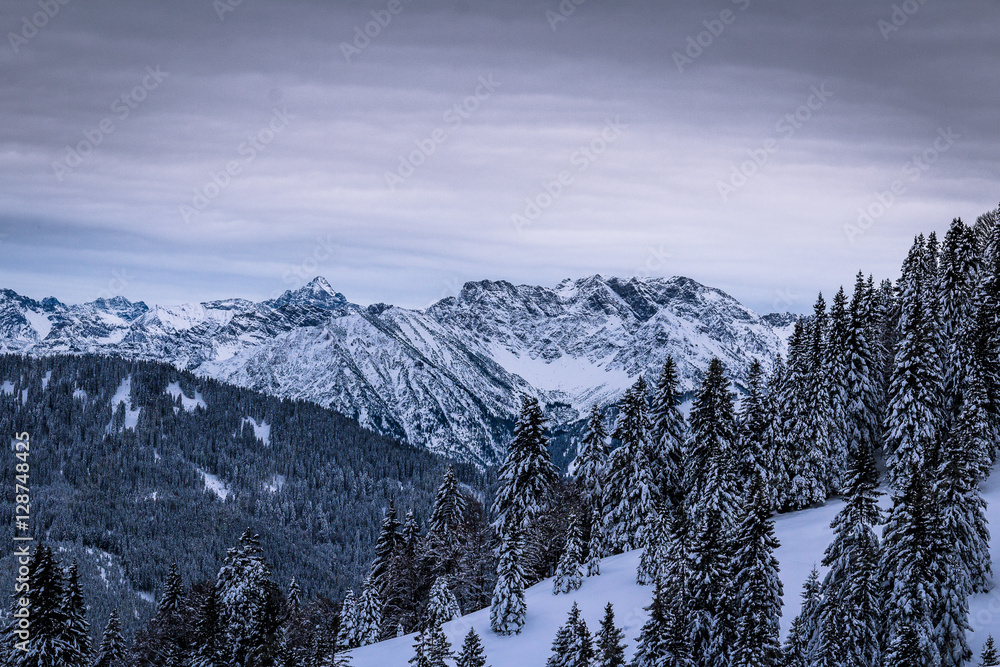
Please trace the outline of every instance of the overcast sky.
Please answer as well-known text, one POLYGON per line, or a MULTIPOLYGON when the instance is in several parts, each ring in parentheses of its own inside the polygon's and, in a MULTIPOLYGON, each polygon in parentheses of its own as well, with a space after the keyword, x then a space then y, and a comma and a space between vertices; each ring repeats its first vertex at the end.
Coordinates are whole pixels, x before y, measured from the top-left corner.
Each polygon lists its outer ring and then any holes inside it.
POLYGON ((546 285, 585 275, 684 275, 723 289, 761 312, 808 309, 818 291, 852 283, 857 269, 893 278, 914 233, 945 229, 954 216, 971 221, 1000 201, 1000 6, 995 0, 910 0, 651 2, 484 0, 178 0, 172 1, 0 0, 0 256, 0 287, 75 303, 115 294, 150 303, 174 303, 237 296, 262 300, 322 274, 352 301, 420 307, 457 291, 464 281, 487 278, 546 285))

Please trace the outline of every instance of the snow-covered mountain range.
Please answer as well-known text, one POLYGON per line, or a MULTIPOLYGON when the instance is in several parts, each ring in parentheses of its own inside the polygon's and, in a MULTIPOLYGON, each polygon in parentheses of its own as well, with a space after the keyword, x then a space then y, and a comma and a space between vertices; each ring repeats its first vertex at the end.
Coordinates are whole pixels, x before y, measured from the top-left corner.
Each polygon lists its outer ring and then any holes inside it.
POLYGON ((555 430, 578 422, 592 404, 609 405, 642 373, 653 382, 667 354, 677 359, 684 388, 692 389, 712 356, 720 357, 738 386, 754 356, 768 366, 784 346, 789 316, 759 316, 725 293, 680 276, 668 279, 616 279, 597 275, 548 287, 516 285, 503 281, 468 282, 457 296, 446 298, 421 311, 380 304, 365 307, 351 303, 320 277, 301 288, 263 302, 234 299, 170 307, 152 306, 118 297, 68 306, 51 297, 38 302, 9 290, 0 290, 0 350, 35 355, 91 352, 165 361, 192 372, 277 395, 308 400, 336 409, 368 427, 443 454, 480 463, 496 462, 502 453, 523 393, 541 399, 555 430))

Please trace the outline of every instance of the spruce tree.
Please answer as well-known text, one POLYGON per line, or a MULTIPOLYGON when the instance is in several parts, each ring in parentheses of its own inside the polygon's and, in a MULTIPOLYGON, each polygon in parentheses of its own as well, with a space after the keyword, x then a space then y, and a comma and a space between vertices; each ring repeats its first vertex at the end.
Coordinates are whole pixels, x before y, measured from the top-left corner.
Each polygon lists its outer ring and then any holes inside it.
POLYGON ((498 473, 498 486, 493 505, 494 529, 501 533, 511 527, 523 531, 530 525, 548 503, 550 491, 557 479, 557 472, 552 462, 544 432, 545 420, 537 400, 533 398, 525 398, 522 403, 521 413, 505 460, 498 473))
POLYGON ((67 573, 65 595, 63 604, 67 622, 64 638, 70 648, 70 653, 67 659, 66 667, 88 667, 91 655, 90 625, 86 618, 86 608, 79 580, 77 563, 74 559, 67 573))
POLYGON ((641 629, 631 667, 659 667, 664 665, 685 666, 693 664, 709 664, 698 659, 700 656, 695 655, 696 648, 688 645, 682 629, 685 623, 683 611, 677 601, 666 588, 663 580, 659 579, 655 582, 652 602, 648 608, 649 617, 641 629), (696 660, 692 663, 692 654, 696 660))
POLYGON ((913 470, 919 470, 938 465, 937 446, 939 435, 940 399, 942 394, 940 360, 935 344, 935 332, 937 325, 927 304, 930 294, 923 282, 923 275, 917 270, 921 265, 923 249, 918 240, 904 264, 901 301, 902 319, 895 363, 890 386, 886 438, 887 463, 890 481, 897 490, 903 488, 907 482, 904 476, 913 470))
POLYGON ((659 480, 659 494, 674 506, 680 505, 683 499, 683 449, 687 434, 687 430, 684 418, 678 407, 681 401, 677 366, 672 356, 668 356, 661 371, 654 390, 650 409, 651 431, 649 440, 654 464, 654 478, 659 480))
POLYGON ((827 465, 828 493, 836 493, 841 491, 849 460, 852 426, 849 418, 850 390, 851 334, 852 326, 845 292, 842 286, 835 295, 831 304, 829 319, 829 331, 823 367, 828 399, 827 411, 829 451, 827 465))
POLYGON ((583 577, 582 564, 583 557, 582 544, 582 538, 580 526, 575 515, 570 515, 568 522, 569 523, 564 551, 559 560, 553 580, 553 594, 569 593, 578 590, 582 584, 583 577))
POLYGON ((359 646, 365 646, 378 641, 383 620, 383 603, 376 588, 369 578, 364 585, 362 594, 356 603, 357 621, 357 630, 356 641, 359 646))
POLYGON ((594 654, 593 667, 625 667, 625 633, 615 625, 615 619, 613 606, 609 601, 605 608, 605 612, 599 628, 594 637, 594 654))
POLYGON ((821 642, 820 619, 822 597, 818 570, 814 567, 804 584, 800 612, 793 621, 782 650, 782 664, 786 667, 812 667, 819 663, 821 642))
POLYGON ((775 667, 780 653, 779 634, 783 590, 779 575, 779 566, 774 554, 779 545, 775 536, 769 501, 761 482, 756 481, 744 505, 742 519, 737 533, 740 537, 740 546, 734 557, 733 568, 735 575, 736 613, 733 620, 734 634, 731 667, 775 667))
POLYGON ((773 473, 775 465, 775 455, 773 443, 768 439, 768 430, 771 419, 769 410, 766 381, 762 365, 755 357, 751 362, 747 375, 747 392, 741 403, 738 419, 737 441, 738 445, 735 461, 735 472, 740 484, 751 487, 756 479, 761 481, 763 488, 768 489, 768 502, 773 503, 771 495, 774 484, 773 473))
POLYGON ((834 538, 824 554, 823 565, 829 568, 823 583, 819 625, 824 635, 821 649, 823 664, 839 664, 848 667, 861 667, 878 664, 880 655, 880 635, 883 622, 878 560, 880 547, 875 527, 880 521, 877 485, 878 475, 873 456, 867 441, 861 440, 853 457, 845 489, 846 503, 832 523, 834 538))
POLYGON ((611 455, 604 488, 605 524, 605 537, 611 553, 620 553, 640 547, 645 543, 648 517, 657 496, 649 445, 650 428, 647 403, 647 387, 641 375, 634 385, 626 391, 619 405, 620 410, 613 437, 622 444, 611 455))
POLYGON ((980 274, 980 259, 975 232, 956 217, 947 233, 941 255, 941 262, 939 292, 941 319, 941 335, 944 340, 944 353, 943 357, 946 419, 950 420, 958 416, 960 393, 968 363, 968 350, 964 349, 963 330, 974 323, 976 305, 975 301, 980 274))
POLYGON ((884 531, 883 578, 888 593, 886 611, 887 628, 886 637, 888 648, 885 658, 886 664, 899 665, 912 656, 914 650, 919 650, 919 660, 910 664, 929 667, 939 664, 941 657, 935 640, 936 634, 934 618, 938 602, 936 598, 938 572, 934 571, 933 556, 941 547, 934 535, 936 521, 932 488, 927 479, 927 473, 919 469, 912 469, 905 475, 901 475, 907 486, 896 492, 884 531))
POLYGON ((591 408, 590 414, 582 442, 580 452, 573 464, 573 476, 579 486, 588 508, 599 511, 602 507, 602 483, 608 463, 608 435, 604 425, 602 414, 596 402, 591 408))
POLYGON ((491 630, 501 636, 519 634, 524 624, 526 610, 524 594, 525 586, 525 576, 521 565, 522 547, 516 526, 508 526, 504 533, 500 549, 496 584, 491 607, 491 630))
POLYGON ((991 633, 987 638, 982 651, 980 662, 980 667, 995 667, 1000 665, 1000 654, 997 650, 991 633))
POLYGON ((416 667, 447 667, 447 660, 452 658, 451 646, 439 623, 432 623, 418 634, 414 646, 415 654, 408 663, 416 667))
POLYGON ((337 645, 345 650, 355 648, 361 645, 361 623, 360 610, 353 590, 349 589, 346 593, 341 606, 339 631, 338 632, 337 645))
MULTIPOLYGON (((121 634, 120 623, 117 610, 112 610, 100 645, 98 649, 92 667, 127 667, 124 641, 121 634)), ((55 665, 60 663, 47 663, 55 665)))
POLYGON ((607 555, 603 531, 603 518, 600 510, 594 509, 591 514, 590 531, 590 538, 588 543, 588 547, 586 569, 586 576, 596 576, 600 575, 600 561, 607 555))
POLYGON ((441 576, 436 579, 431 589, 427 612, 429 623, 445 623, 461 616, 461 610, 458 602, 454 594, 449 587, 447 578, 441 576))
POLYGON ((213 585, 206 593, 200 607, 193 634, 194 656, 190 667, 224 667, 230 664, 224 635, 219 616, 217 591, 213 585))
POLYGON ((449 535, 454 535, 462 524, 465 510, 465 499, 460 490, 453 466, 449 464, 446 469, 442 482, 437 491, 428 525, 428 538, 446 539, 449 535))
POLYGON ((19 608, 18 602, 20 598, 26 598, 30 612, 29 625, 30 636, 22 646, 28 650, 22 650, 17 645, 25 640, 19 636, 20 625, 18 617, 12 617, 5 635, 5 650, 9 651, 7 663, 10 667, 52 667, 69 664, 71 660, 79 658, 66 631, 70 620, 65 609, 65 591, 62 570, 47 546, 39 544, 28 562, 28 580, 31 586, 29 590, 19 592, 14 599, 14 612, 19 608))
POLYGON ((876 350, 877 341, 873 340, 872 322, 876 319, 869 286, 860 270, 857 276, 850 306, 850 329, 848 342, 849 356, 847 371, 847 424, 849 429, 847 444, 849 457, 856 457, 861 449, 873 453, 880 441, 882 415, 884 410, 884 395, 879 364, 879 355, 876 350))
POLYGON ((656 504, 652 511, 653 516, 647 521, 650 528, 647 534, 647 540, 637 568, 637 583, 644 586, 652 584, 660 575, 667 558, 666 550, 668 546, 668 518, 661 502, 656 504))
POLYGON ((485 667, 486 663, 486 658, 483 645, 481 639, 473 627, 465 637, 460 654, 456 657, 456 667, 485 667))
POLYGON ((274 660, 279 643, 280 617, 284 598, 270 578, 270 568, 264 559, 258 536, 248 530, 242 535, 239 546, 229 549, 216 581, 221 624, 224 628, 233 661, 238 664, 267 666, 274 660))
POLYGON ((568 615, 567 621, 558 631, 552 646, 552 654, 545 667, 590 667, 593 656, 593 641, 585 622, 581 616, 578 606, 575 601, 568 615))
POLYGON ((393 557, 401 543, 402 539, 399 531, 401 524, 398 520, 395 505, 391 499, 383 519, 378 539, 375 546, 375 556, 370 571, 370 577, 382 596, 387 598, 390 586, 388 578, 393 557))

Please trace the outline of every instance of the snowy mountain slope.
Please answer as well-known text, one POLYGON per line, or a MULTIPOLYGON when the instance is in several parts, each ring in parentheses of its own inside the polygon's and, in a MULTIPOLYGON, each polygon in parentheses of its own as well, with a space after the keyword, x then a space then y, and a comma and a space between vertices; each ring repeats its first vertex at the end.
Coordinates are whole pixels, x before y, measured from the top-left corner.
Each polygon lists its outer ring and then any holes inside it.
POLYGON ((496 462, 501 456, 523 393, 541 399, 555 428, 577 423, 592 403, 611 404, 642 373, 653 381, 668 353, 678 361, 683 389, 692 390, 711 357, 720 356, 738 386, 754 356, 768 364, 784 345, 785 319, 768 322, 724 293, 686 278, 626 280, 596 276, 563 282, 552 288, 488 281, 466 283, 460 293, 419 311, 380 304, 364 307, 352 304, 322 278, 261 304, 239 299, 166 307, 132 303, 121 297, 69 307, 52 298, 37 302, 8 290, 0 291, 0 350, 33 354, 94 352, 167 362, 186 370, 281 396, 311 400, 355 418, 365 426, 450 456, 482 463, 496 462))
MULTIPOLYGON (((635 575, 641 551, 634 551, 602 560, 600 577, 585 578, 582 588, 568 595, 552 595, 552 579, 541 581, 526 592, 527 614, 525 627, 520 635, 503 638, 490 632, 489 609, 483 609, 447 623, 443 627, 454 649, 459 649, 468 630, 474 627, 483 640, 488 663, 494 667, 543 667, 550 655, 552 641, 576 601, 591 632, 597 631, 606 603, 614 604, 617 625, 625 631, 628 657, 632 656, 641 628, 648 615, 644 609, 651 601, 652 587, 635 584, 635 575)), ((802 587, 813 566, 818 566, 832 537, 830 523, 844 504, 836 499, 820 507, 777 516, 776 532, 781 545, 777 552, 784 590, 784 603, 781 624, 783 634, 799 612, 802 587)), ((977 661, 987 634, 1000 635, 1000 588, 970 598, 970 624, 973 631, 967 638, 977 661)), ((407 636, 356 649, 352 653, 354 667, 405 667, 413 654, 414 635, 407 636)), ((988 504, 987 517, 992 527, 1000 526, 1000 475, 995 472, 984 486, 984 496, 988 504)), ((994 568, 1000 567, 1000 540, 994 539, 990 543, 994 568)), ((882 496, 882 507, 889 507, 889 498, 882 496)))

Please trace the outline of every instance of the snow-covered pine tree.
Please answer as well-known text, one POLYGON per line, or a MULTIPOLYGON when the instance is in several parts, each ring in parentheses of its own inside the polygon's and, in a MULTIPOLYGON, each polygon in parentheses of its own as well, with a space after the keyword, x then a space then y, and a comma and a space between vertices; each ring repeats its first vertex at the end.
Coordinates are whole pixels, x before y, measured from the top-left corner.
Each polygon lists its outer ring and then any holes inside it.
POLYGON ((537 399, 527 397, 522 400, 521 413, 515 429, 514 435, 503 464, 498 472, 498 486, 493 505, 494 528, 499 534, 511 527, 524 531, 547 504, 550 491, 557 479, 557 472, 552 462, 544 432, 545 420, 537 399))
POLYGON ((486 663, 486 658, 482 641, 474 628, 470 628, 469 632, 465 638, 460 652, 456 659, 456 667, 485 667, 486 663))
POLYGON ((359 646, 369 645, 378 641, 383 618, 383 604, 377 589, 369 578, 364 585, 362 593, 356 604, 357 618, 357 642, 359 646))
MULTIPOLYGON (((521 565, 522 547, 517 527, 509 524, 503 533, 500 549, 496 584, 491 607, 491 630, 501 636, 519 634, 524 624, 526 610, 524 593, 525 585, 525 576, 521 565)), ((514 518, 510 517, 512 523, 514 518)))
POLYGON ((849 416, 850 393, 851 321, 845 292, 842 286, 832 300, 829 318, 829 331, 823 367, 826 375, 829 455, 827 463, 828 469, 828 494, 840 492, 843 484, 849 462, 851 431, 849 416))
POLYGON ((654 585, 654 591, 651 605, 646 608, 649 613, 649 617, 641 629, 631 667, 658 667, 668 665, 684 666, 693 664, 704 665, 721 663, 709 663, 693 653, 698 649, 688 645, 682 629, 686 620, 676 599, 666 588, 663 580, 658 579, 654 585))
POLYGON ((593 667, 625 667, 625 633, 615 625, 613 605, 609 601, 605 608, 605 612, 599 628, 594 637, 594 652, 593 667))
POLYGON ((683 447, 687 437, 687 429, 684 417, 678 407, 681 401, 677 366, 672 356, 668 356, 665 361, 654 390, 650 408, 651 431, 649 440, 654 464, 654 479, 659 481, 659 493, 672 505, 679 506, 683 500, 683 447))
POLYGON ((70 649, 65 667, 89 667, 92 647, 89 633, 90 625, 86 618, 86 606, 79 581, 78 567, 75 558, 66 574, 66 586, 63 604, 67 622, 64 638, 70 649))
POLYGON ((586 429, 582 441, 580 451, 572 466, 573 476, 579 487, 588 508, 598 510, 602 509, 602 482, 608 462, 608 435, 604 425, 603 416, 598 405, 594 404, 591 408, 586 429))
POLYGON ((31 586, 30 590, 15 594, 12 612, 20 608, 18 602, 22 597, 27 600, 30 613, 29 624, 30 638, 26 640, 17 633, 20 629, 18 617, 11 617, 5 633, 5 641, 3 650, 7 652, 5 667, 44 667, 68 664, 76 655, 67 635, 68 618, 64 606, 65 591, 62 570, 47 546, 39 544, 28 562, 28 579, 31 586))
POLYGON ((790 346, 789 375, 793 395, 792 412, 793 420, 785 434, 794 450, 787 503, 792 509, 799 509, 824 501, 832 486, 831 468, 830 411, 830 390, 825 372, 827 315, 825 301, 820 293, 814 308, 814 316, 803 326, 797 354, 793 360, 790 346))
POLYGON ((457 532, 463 521, 466 502, 460 490, 453 466, 448 464, 441 483, 437 491, 428 525, 428 538, 446 539, 457 532))
POLYGON ((568 528, 564 551, 559 560, 553 580, 553 595, 568 593, 578 590, 582 584, 583 577, 582 564, 583 556, 582 533, 580 525, 576 515, 570 515, 568 522, 568 528))
POLYGON ((239 546, 229 549, 216 581, 221 624, 225 631, 233 661, 237 664, 267 664, 274 659, 279 643, 278 638, 283 597, 270 577, 270 569, 264 559, 258 536, 248 530, 242 535, 239 546))
POLYGON ((603 531, 603 518, 600 510, 595 508, 591 513, 590 530, 590 535, 588 546, 586 569, 586 576, 596 576, 600 575, 600 561, 607 555, 603 531))
POLYGON ((419 522, 411 508, 405 515, 399 546, 395 551, 384 579, 386 583, 387 591, 385 598, 384 621, 386 632, 390 632, 400 625, 406 630, 414 630, 419 622, 417 604, 421 582, 421 567, 419 555, 422 540, 419 522))
POLYGON ((887 593, 885 615, 888 627, 882 637, 888 647, 885 659, 887 665, 909 664, 919 667, 933 667, 940 664, 941 657, 935 639, 936 634, 934 618, 938 603, 937 599, 939 572, 934 571, 935 560, 932 556, 941 548, 934 534, 935 517, 933 491, 925 471, 912 464, 911 469, 898 477, 905 482, 905 486, 895 492, 883 535, 882 577, 887 593), (911 657, 915 646, 919 648, 919 655, 914 663, 900 662, 911 657))
POLYGON ((593 658, 593 641, 585 621, 581 616, 578 606, 575 601, 568 615, 567 622, 558 630, 552 646, 552 654, 547 662, 545 667, 591 667, 591 662, 593 658))
POLYGON ((735 550, 732 541, 737 495, 732 467, 732 455, 735 432, 733 398, 720 360, 712 359, 691 411, 691 434, 686 471, 689 538, 687 542, 689 599, 687 607, 687 622, 692 659, 698 667, 716 667, 724 662, 732 639, 731 615, 734 609, 731 555, 735 550))
POLYGON ((193 636, 194 656, 191 663, 191 667, 224 667, 230 664, 223 630, 220 624, 217 593, 214 587, 210 587, 201 603, 194 629, 193 636))
POLYGON ((606 543, 613 554, 635 549, 644 544, 650 510, 655 500, 657 491, 650 458, 649 436, 650 430, 647 401, 647 386, 641 375, 636 382, 624 395, 619 405, 620 410, 613 437, 622 443, 611 455, 604 486, 604 530, 606 543))
POLYGON ((986 505, 979 488, 979 479, 987 474, 989 469, 989 428, 985 392, 975 372, 964 376, 961 403, 957 418, 943 448, 941 467, 938 474, 938 491, 942 510, 944 542, 953 546, 969 592, 987 592, 992 576, 992 567, 989 546, 990 535, 985 516, 986 505))
POLYGON ((399 530, 401 525, 397 517, 396 507, 390 498, 388 507, 385 511, 379 535, 375 547, 375 556, 370 571, 371 580, 384 598, 389 594, 389 588, 388 576, 393 557, 402 540, 399 530))
POLYGON ((879 367, 879 355, 876 350, 877 341, 873 340, 872 323, 876 318, 873 310, 871 287, 865 280, 864 275, 859 271, 857 276, 850 306, 850 327, 848 343, 847 388, 847 418, 848 429, 847 452, 849 457, 854 457, 861 448, 873 453, 880 441, 881 421, 884 410, 884 395, 879 367))
POLYGON ((822 664, 849 667, 862 667, 879 664, 882 625, 882 595, 879 577, 879 540, 875 530, 880 521, 877 485, 878 475, 870 445, 861 439, 853 456, 845 487, 846 503, 832 523, 834 537, 827 549, 822 564, 829 568, 823 582, 819 626, 824 635, 820 647, 822 664))
POLYGON ((415 655, 409 662, 414 667, 448 667, 446 660, 453 658, 451 646, 439 623, 432 623, 418 634, 414 645, 415 655))
POLYGON ((734 667, 775 667, 780 655, 780 622, 783 592, 778 563, 774 553, 779 544, 775 536, 769 500, 761 481, 756 479, 744 505, 738 532, 740 545, 735 554, 733 564, 736 604, 733 641, 730 665, 734 667))
POLYGON ((461 616, 461 610, 454 593, 450 590, 447 578, 443 576, 438 576, 431 589, 427 612, 428 623, 445 623, 461 616))
MULTIPOLYGON (((779 356, 775 359, 774 367, 767 381, 767 388, 765 404, 766 408, 767 424, 763 440, 769 444, 771 459, 769 474, 769 483, 766 488, 770 495, 773 507, 777 509, 785 506, 791 484, 792 452, 791 444, 785 436, 785 426, 791 415, 791 408, 788 372, 784 359, 779 356)), ((794 349, 792 344, 795 340, 794 333, 789 342, 789 349, 794 349)))
POLYGON ((979 667, 995 667, 1000 665, 1000 654, 996 649, 994 640, 991 633, 987 638, 982 651, 979 667))
POLYGON ((783 646, 781 664, 785 667, 814 667, 819 664, 821 639, 820 626, 820 614, 822 598, 818 570, 814 567, 804 584, 800 612, 793 621, 783 646))
POLYGON ((786 509, 802 509, 825 498, 825 485, 822 479, 822 469, 826 454, 815 430, 818 421, 812 413, 809 396, 814 380, 809 368, 810 360, 810 328, 802 319, 796 323, 788 344, 788 361, 776 408, 777 419, 775 426, 777 444, 781 466, 784 470, 780 474, 786 481, 783 485, 779 505, 786 509))
POLYGON ((938 465, 937 443, 939 436, 942 391, 940 357, 935 346, 937 325, 926 303, 931 295, 922 280, 922 273, 913 267, 920 267, 924 249, 918 239, 904 263, 901 300, 902 314, 899 338, 889 394, 888 415, 886 419, 886 441, 887 465, 891 484, 898 490, 907 485, 905 475, 914 470, 923 470, 938 465))
MULTIPOLYGON (((121 628, 117 610, 112 610, 93 663, 93 667, 127 667, 124 641, 121 634, 121 628)), ((39 665, 46 664, 56 665, 61 663, 54 662, 50 663, 39 663, 39 665)))
POLYGON ((767 391, 767 383, 760 360, 754 357, 747 372, 746 396, 742 400, 738 417, 737 441, 738 445, 735 461, 736 474, 739 484, 748 488, 752 486, 755 480, 760 480, 764 489, 768 491, 768 502, 773 505, 775 454, 773 444, 768 438, 768 429, 772 417, 769 410, 767 391))
POLYGON ((660 575, 668 556, 666 552, 669 539, 669 520, 662 502, 657 502, 652 511, 652 516, 647 522, 650 528, 647 532, 646 540, 637 570, 637 583, 644 586, 652 584, 660 575))
POLYGON ((957 217, 946 234, 941 256, 939 291, 941 322, 941 334, 944 346, 943 362, 945 401, 945 418, 950 420, 958 416, 960 392, 968 362, 968 351, 963 349, 962 332, 974 323, 976 306, 975 300, 980 273, 980 261, 975 233, 957 217))
POLYGON ((360 612, 354 591, 348 588, 341 606, 340 617, 340 622, 337 641, 337 645, 343 649, 351 649, 360 646, 360 612))

